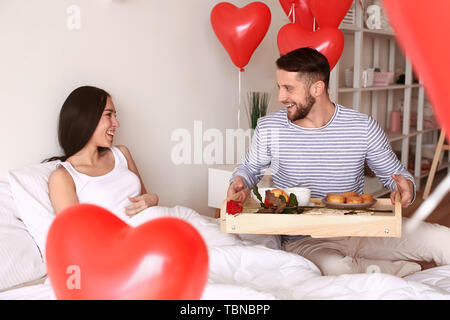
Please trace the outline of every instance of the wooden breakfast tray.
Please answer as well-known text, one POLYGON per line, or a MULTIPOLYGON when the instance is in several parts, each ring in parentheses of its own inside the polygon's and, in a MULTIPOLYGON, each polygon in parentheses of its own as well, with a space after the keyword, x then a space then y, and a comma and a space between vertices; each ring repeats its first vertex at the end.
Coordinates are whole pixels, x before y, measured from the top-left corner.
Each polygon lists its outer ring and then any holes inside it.
MULTIPOLYGON (((386 212, 362 212, 357 214, 345 215, 342 210, 326 209, 309 209, 301 214, 270 214, 254 213, 258 210, 250 210, 251 212, 243 212, 235 215, 227 214, 226 209, 227 200, 223 201, 220 215, 221 229, 223 233, 254 234, 301 235, 310 235, 318 238, 347 236, 368 237, 401 237, 402 209, 399 195, 393 206, 390 199, 377 199, 377 202, 369 210, 382 210, 386 212)), ((243 206, 257 207, 258 203, 249 195, 243 206)), ((313 198, 309 200, 316 205, 324 206, 320 198, 313 198)))

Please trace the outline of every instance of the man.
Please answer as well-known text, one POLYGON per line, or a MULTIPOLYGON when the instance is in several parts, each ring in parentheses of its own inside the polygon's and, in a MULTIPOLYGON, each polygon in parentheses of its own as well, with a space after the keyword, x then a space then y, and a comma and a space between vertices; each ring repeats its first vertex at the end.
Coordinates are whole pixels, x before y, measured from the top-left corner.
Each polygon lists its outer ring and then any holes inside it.
POLYGON ((315 49, 301 48, 284 55, 277 60, 277 79, 279 90, 278 100, 285 105, 285 109, 260 119, 256 128, 252 145, 243 163, 234 171, 228 195, 239 192, 244 196, 243 188, 252 188, 261 178, 265 169, 272 165, 273 180, 276 187, 287 187, 300 186, 310 188, 314 197, 324 197, 327 193, 353 191, 362 193, 364 182, 364 161, 366 161, 385 186, 392 191, 391 198, 393 204, 397 191, 401 196, 402 206, 406 208, 412 201, 415 195, 414 178, 401 164, 393 152, 385 134, 376 121, 366 115, 332 103, 327 93, 330 69, 327 59, 315 49))
MULTIPOLYGON (((404 208, 408 207, 415 198, 415 185, 414 178, 402 165, 392 150, 384 131, 374 119, 366 115, 331 102, 327 92, 330 72, 328 61, 322 54, 312 48, 300 48, 280 57, 276 62, 277 68, 277 81, 279 89, 278 101, 284 104, 284 109, 259 119, 250 147, 242 164, 237 167, 233 173, 227 196, 239 193, 238 200, 246 200, 245 188, 252 188, 262 177, 266 168, 270 166, 275 187, 279 188, 296 187, 294 186, 310 188, 312 197, 322 198, 328 193, 340 193, 351 191, 362 193, 364 185, 364 165, 365 161, 381 181, 391 192, 390 198, 393 204, 397 192, 401 197, 401 203, 404 208)), ((359 248, 354 242, 359 238, 313 239, 307 236, 282 236, 282 244, 285 250, 296 252, 315 262, 324 274, 355 273, 364 272, 367 267, 373 265, 374 260, 361 258, 356 262, 348 258, 356 252, 348 252, 348 247, 359 248)), ((381 271, 402 276, 420 270, 420 266, 416 263, 404 261, 394 264, 389 260, 376 264, 381 271)), ((411 255, 409 259, 423 260, 416 255, 411 255)), ((383 242, 378 248, 383 248, 387 244, 383 242)), ((375 245, 371 245, 374 251, 375 245)))

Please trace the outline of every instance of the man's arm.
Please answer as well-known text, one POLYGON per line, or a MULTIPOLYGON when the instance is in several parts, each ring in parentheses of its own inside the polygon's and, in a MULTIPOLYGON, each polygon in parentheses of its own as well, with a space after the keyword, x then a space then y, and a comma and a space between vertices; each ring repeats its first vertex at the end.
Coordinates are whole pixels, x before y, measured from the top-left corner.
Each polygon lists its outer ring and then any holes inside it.
POLYGON ((366 159, 367 163, 386 188, 388 188, 391 192, 391 199, 395 199, 395 192, 400 192, 402 200, 402 206, 406 207, 413 202, 415 198, 416 188, 414 177, 405 169, 393 151, 387 138, 385 133, 379 125, 373 118, 369 117, 367 140, 367 148, 366 159))

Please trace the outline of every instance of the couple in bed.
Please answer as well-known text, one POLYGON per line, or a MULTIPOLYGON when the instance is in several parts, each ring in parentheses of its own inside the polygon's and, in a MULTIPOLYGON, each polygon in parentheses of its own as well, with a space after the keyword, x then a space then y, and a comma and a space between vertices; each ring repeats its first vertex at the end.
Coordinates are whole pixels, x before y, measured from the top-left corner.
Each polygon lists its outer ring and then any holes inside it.
MULTIPOLYGON (((271 165, 275 187, 303 186, 311 189, 312 197, 322 197, 328 193, 349 191, 362 192, 364 180, 364 161, 366 161, 383 183, 392 191, 391 200, 398 192, 401 196, 402 204, 406 208, 415 198, 415 186, 413 177, 405 170, 392 151, 383 131, 373 119, 365 115, 333 103, 329 99, 327 91, 330 71, 327 59, 314 49, 300 48, 277 59, 277 79, 279 90, 279 100, 286 108, 259 120, 250 147, 242 164, 238 166, 233 174, 227 196, 240 192, 242 201, 245 196, 244 188, 250 188, 260 180, 266 168, 271 165)), ((92 87, 82 87, 73 91, 66 100, 60 112, 58 138, 64 153, 64 157, 54 157, 48 160, 61 160, 61 166, 52 173, 49 180, 49 195, 56 214, 68 207, 79 202, 90 202, 106 208, 124 220, 158 203, 158 196, 147 192, 129 150, 124 146, 113 146, 114 133, 119 128, 114 105, 109 94, 103 90, 92 87)), ((314 239, 306 236, 294 237, 282 237, 283 250, 297 253, 314 262, 325 275, 352 273, 380 272, 403 276, 422 270, 421 266, 413 261, 433 261, 439 264, 450 264, 450 250, 446 248, 450 240, 450 230, 442 226, 423 223, 412 235, 404 234, 402 238, 350 238, 314 239)))

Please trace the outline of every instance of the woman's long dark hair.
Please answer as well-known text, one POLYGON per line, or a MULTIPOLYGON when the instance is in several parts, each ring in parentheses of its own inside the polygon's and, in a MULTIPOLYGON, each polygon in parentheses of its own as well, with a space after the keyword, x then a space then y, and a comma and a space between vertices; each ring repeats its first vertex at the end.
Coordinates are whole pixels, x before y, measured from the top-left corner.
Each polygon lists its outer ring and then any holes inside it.
POLYGON ((111 96, 105 90, 90 86, 83 86, 72 91, 65 101, 60 111, 58 127, 58 140, 60 145, 64 152, 64 156, 57 156, 46 159, 42 162, 47 162, 56 160, 65 161, 71 156, 75 154, 85 146, 93 134, 98 124, 107 102, 107 98, 111 96))

